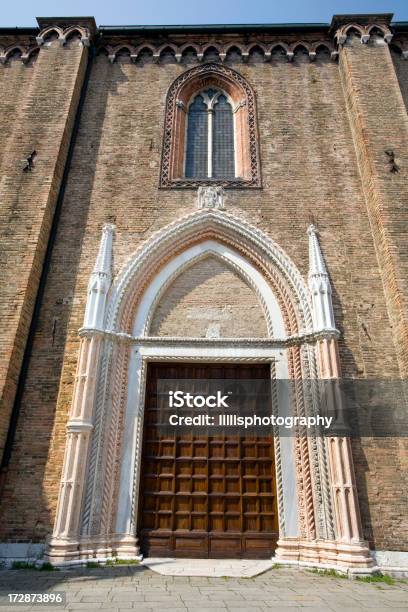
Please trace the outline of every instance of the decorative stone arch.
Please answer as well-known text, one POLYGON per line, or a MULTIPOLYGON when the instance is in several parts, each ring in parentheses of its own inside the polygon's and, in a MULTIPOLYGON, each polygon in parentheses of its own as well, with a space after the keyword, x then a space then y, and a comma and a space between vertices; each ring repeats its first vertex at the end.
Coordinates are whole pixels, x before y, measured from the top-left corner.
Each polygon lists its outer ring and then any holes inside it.
POLYGON ((347 23, 341 26, 335 33, 335 38, 338 44, 342 45, 346 43, 348 37, 352 34, 359 36, 362 43, 367 44, 370 39, 371 34, 373 30, 382 35, 386 43, 390 43, 393 37, 393 34, 387 25, 380 23, 376 23, 365 25, 353 22, 351 23, 347 23))
POLYGON ((21 45, 13 45, 9 47, 4 51, 4 53, 5 61, 9 61, 10 59, 14 57, 20 59, 22 58, 25 52, 25 48, 21 45))
POLYGON ((0 47, 0 64, 6 64, 17 50, 19 55, 15 58, 21 60, 24 64, 28 64, 32 58, 34 58, 38 53, 40 48, 37 46, 26 47, 21 45, 12 45, 6 48, 0 47))
POLYGON ((44 44, 54 35, 60 42, 62 45, 64 42, 64 36, 63 29, 58 26, 49 26, 40 32, 40 33, 36 38, 37 44, 40 46, 44 44))
POLYGON ((284 315, 285 327, 287 336, 295 335, 299 333, 312 333, 313 327, 311 306, 307 288, 301 275, 284 251, 268 236, 253 226, 229 213, 213 211, 198 211, 170 224, 152 235, 148 242, 138 250, 118 276, 111 290, 111 296, 107 310, 106 326, 110 329, 116 330, 120 328, 127 333, 131 333, 138 297, 145 288, 153 273, 180 252, 184 251, 190 246, 201 242, 210 237, 232 247, 243 254, 259 268, 274 288, 284 315))
POLYGON ((197 57, 195 58, 199 58, 201 51, 201 47, 199 44, 192 42, 188 42, 181 45, 178 50, 178 53, 181 60, 187 53, 191 52, 197 57))
POLYGON ((238 72, 222 64, 208 63, 193 68, 181 74, 169 88, 166 100, 164 133, 160 179, 160 187, 193 187, 204 184, 211 183, 221 184, 227 187, 237 186, 246 187, 261 187, 259 147, 257 128, 255 95, 251 86, 238 72), (186 108, 191 97, 204 87, 212 87, 219 88, 227 92, 234 104, 235 121, 236 169, 237 178, 230 180, 213 181, 215 179, 187 179, 183 176, 184 170, 185 137, 186 125, 186 108))
POLYGON ((64 45, 76 36, 84 46, 90 46, 89 33, 86 28, 74 25, 69 27, 64 31, 63 36, 64 45))
POLYGON ((254 42, 249 44, 245 46, 245 52, 249 58, 251 53, 257 52, 259 49, 263 55, 265 60, 270 59, 270 55, 269 57, 267 57, 268 51, 267 45, 261 42, 256 41, 254 42))
POLYGON ((319 41, 311 45, 311 49, 309 53, 309 56, 314 53, 316 57, 317 55, 326 53, 330 56, 331 60, 336 60, 338 57, 338 51, 334 48, 332 44, 325 41, 319 41))
POLYGON ((43 29, 36 38, 37 44, 40 46, 44 45, 53 35, 55 35, 60 44, 64 46, 70 38, 77 34, 82 45, 86 46, 90 46, 90 35, 88 29, 77 25, 73 25, 65 29, 55 25, 52 25, 43 29))
POLYGON ((177 62, 181 62, 181 57, 180 50, 178 46, 172 43, 168 42, 167 42, 158 47, 153 56, 156 61, 159 61, 161 55, 169 52, 173 55, 177 62))
MULTIPOLYGON (((48 557, 54 563, 69 563, 95 557, 102 559, 115 554, 126 558, 138 556, 136 525, 146 369, 149 361, 230 361, 271 363, 271 378, 317 378, 320 360, 320 374, 336 371, 335 330, 330 295, 330 286, 314 228, 309 229, 310 261, 309 288, 291 260, 268 235, 226 212, 201 210, 157 231, 133 256, 111 285, 113 226, 105 226, 96 265, 90 279, 74 395, 68 427, 68 437, 54 534, 49 544, 48 557), (259 339, 156 338, 149 336, 149 319, 164 288, 190 264, 210 252, 227 261, 245 278, 249 278, 272 323, 269 338, 259 339)), ((327 441, 311 437, 282 438, 275 434, 275 453, 280 541, 276 554, 277 561, 286 563, 304 561, 316 564, 323 562, 360 568, 372 565, 367 548, 361 540, 355 484, 349 482, 352 466, 349 444, 345 439, 327 441), (347 466, 347 470, 339 469, 338 461, 347 466)), ((316 410, 319 399, 316 393, 310 397, 294 397, 295 406, 300 415, 316 410)), ((277 403, 289 401, 282 396, 277 403)))
POLYGON ((259 276, 259 272, 251 265, 246 265, 239 261, 239 255, 220 243, 209 240, 192 247, 178 256, 182 259, 180 267, 176 264, 177 258, 173 259, 169 264, 172 273, 165 278, 160 276, 156 277, 156 287, 151 285, 150 289, 153 291, 154 297, 147 307, 140 305, 139 310, 139 316, 135 320, 133 334, 145 337, 151 336, 151 324, 157 308, 162 299, 175 280, 185 272, 210 256, 225 265, 226 268, 234 272, 255 294, 261 307, 266 324, 268 337, 276 336, 281 337, 285 336, 284 324, 278 304, 270 288, 259 276))

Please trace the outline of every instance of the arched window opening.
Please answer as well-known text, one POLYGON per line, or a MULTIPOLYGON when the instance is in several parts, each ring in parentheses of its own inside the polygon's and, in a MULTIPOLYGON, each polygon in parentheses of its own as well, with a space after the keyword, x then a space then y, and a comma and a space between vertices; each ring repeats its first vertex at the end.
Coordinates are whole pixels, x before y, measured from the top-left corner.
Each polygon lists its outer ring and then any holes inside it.
POLYGON ((235 175, 234 150, 234 133, 232 108, 225 95, 220 95, 214 109, 213 134, 213 149, 212 153, 213 157, 213 173, 214 178, 233 178, 235 175))
POLYGON ((195 178, 199 179, 208 178, 230 179, 235 177, 234 148, 234 126, 232 106, 227 97, 221 90, 208 89, 195 96, 189 106, 188 112, 186 144, 185 177, 190 178, 195 178))
POLYGON ((227 188, 240 187, 261 187, 259 144, 257 128, 255 95, 251 87, 244 77, 227 66, 214 63, 207 63, 193 68, 183 73, 173 82, 167 93, 162 158, 160 174, 160 188, 197 188, 203 185, 221 185, 227 188))
POLYGON ((189 108, 187 130, 187 139, 186 156, 185 173, 186 177, 206 178, 208 174, 208 108, 202 96, 198 94, 189 108))

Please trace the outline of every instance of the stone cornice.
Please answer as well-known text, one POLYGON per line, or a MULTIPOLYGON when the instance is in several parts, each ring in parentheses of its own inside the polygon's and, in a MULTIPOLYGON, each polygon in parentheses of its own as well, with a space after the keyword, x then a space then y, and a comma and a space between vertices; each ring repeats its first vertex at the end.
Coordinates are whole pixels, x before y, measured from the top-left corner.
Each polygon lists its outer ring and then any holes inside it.
POLYGON ((87 30, 93 37, 97 31, 97 26, 94 17, 90 16, 81 17, 73 16, 71 17, 36 17, 37 22, 40 30, 44 30, 50 27, 58 27, 65 30, 71 27, 80 27, 87 30))
POLYGON ((81 338, 102 337, 112 341, 131 345, 165 347, 186 346, 205 347, 232 348, 235 346, 255 348, 261 347, 280 348, 284 348, 301 345, 305 343, 314 344, 320 340, 334 338, 339 338, 340 332, 336 329, 326 329, 306 334, 302 334, 285 338, 200 338, 176 337, 140 337, 125 333, 108 330, 104 330, 93 328, 81 328, 78 333, 81 338))
POLYGON ((136 62, 142 53, 151 53, 153 62, 158 63, 163 55, 172 54, 176 62, 180 63, 187 52, 192 53, 199 63, 206 59, 206 54, 210 52, 218 57, 222 63, 227 59, 230 52, 234 52, 241 56, 242 62, 247 62, 252 54, 256 52, 263 56, 263 60, 267 62, 271 60, 274 53, 284 55, 288 61, 292 61, 298 52, 306 53, 311 61, 315 60, 319 53, 325 54, 335 61, 337 57, 337 50, 333 41, 325 37, 309 39, 302 38, 252 37, 249 41, 239 38, 223 41, 221 36, 203 41, 196 37, 187 38, 177 43, 171 40, 158 44, 151 40, 147 39, 139 41, 135 44, 123 39, 115 41, 115 38, 99 40, 98 44, 99 50, 105 50, 108 55, 109 61, 113 63, 121 55, 128 55, 131 61, 136 62))
POLYGON ((332 19, 329 31, 334 34, 340 27, 353 23, 363 26, 368 26, 378 24, 382 24, 390 27, 392 22, 393 13, 369 13, 365 14, 335 14, 332 19))
POLYGON ((335 15, 333 16, 329 32, 334 38, 338 45, 343 45, 350 34, 359 35, 362 43, 364 44, 368 43, 371 37, 372 33, 382 36, 388 44, 391 40, 393 36, 391 21, 394 14, 391 13, 381 13, 377 14, 365 14, 335 15))
POLYGON ((3 35, 0 30, 0 64, 5 64, 12 58, 18 57, 23 63, 27 63, 36 56, 43 45, 47 45, 56 40, 61 46, 66 46, 71 40, 76 40, 81 44, 85 46, 90 46, 94 39, 96 32, 96 25, 93 18, 36 18, 41 28, 38 30, 33 29, 32 35, 20 34, 17 28, 14 34, 7 31, 3 35))
POLYGON ((186 53, 192 54, 198 62, 206 61, 208 52, 212 52, 212 61, 217 55, 220 62, 224 62, 233 50, 245 63, 256 51, 267 63, 276 54, 284 56, 289 62, 296 60, 297 53, 306 54, 311 62, 323 55, 336 61, 339 49, 351 34, 359 34, 362 43, 368 43, 374 32, 389 44, 396 30, 398 40, 394 45, 405 59, 408 55, 408 29, 404 32, 404 24, 391 23, 392 14, 370 14, 366 15, 335 15, 330 25, 320 24, 284 25, 274 24, 223 26, 209 26, 105 27, 97 28, 93 17, 37 17, 39 28, 0 28, 0 63, 7 63, 11 57, 18 57, 27 64, 36 54, 41 46, 55 40, 64 47, 74 38, 85 46, 94 45, 98 53, 105 52, 112 64, 120 56, 127 55, 132 62, 137 62, 141 55, 148 51, 153 61, 159 63, 164 56, 173 55, 176 62, 182 62, 186 53))

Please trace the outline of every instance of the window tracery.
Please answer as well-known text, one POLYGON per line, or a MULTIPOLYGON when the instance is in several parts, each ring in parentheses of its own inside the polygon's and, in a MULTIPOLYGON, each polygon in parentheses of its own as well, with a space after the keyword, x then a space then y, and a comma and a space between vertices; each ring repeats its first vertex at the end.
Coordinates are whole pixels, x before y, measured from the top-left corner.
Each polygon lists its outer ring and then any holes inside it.
POLYGON ((234 121, 232 104, 223 91, 210 88, 199 93, 192 98, 188 108, 185 163, 185 178, 200 178, 231 179, 235 178, 235 162, 234 158, 235 146, 234 121))

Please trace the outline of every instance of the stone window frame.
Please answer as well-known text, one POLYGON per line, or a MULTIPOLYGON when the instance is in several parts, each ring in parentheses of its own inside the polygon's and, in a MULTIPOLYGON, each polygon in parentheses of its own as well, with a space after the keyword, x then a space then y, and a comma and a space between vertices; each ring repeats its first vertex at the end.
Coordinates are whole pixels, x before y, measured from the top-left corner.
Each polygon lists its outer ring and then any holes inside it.
POLYGON ((255 93, 244 77, 230 67, 213 63, 208 63, 191 69, 181 74, 169 88, 166 100, 163 145, 159 187, 164 188, 197 188, 203 185, 220 185, 226 188, 262 188, 255 93), (191 99, 205 88, 213 88, 225 92, 233 103, 235 132, 235 161, 237 177, 231 179, 197 178, 185 178, 184 170, 187 116, 188 105, 191 99))

